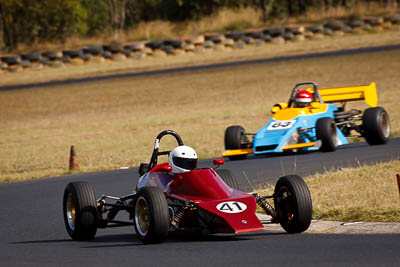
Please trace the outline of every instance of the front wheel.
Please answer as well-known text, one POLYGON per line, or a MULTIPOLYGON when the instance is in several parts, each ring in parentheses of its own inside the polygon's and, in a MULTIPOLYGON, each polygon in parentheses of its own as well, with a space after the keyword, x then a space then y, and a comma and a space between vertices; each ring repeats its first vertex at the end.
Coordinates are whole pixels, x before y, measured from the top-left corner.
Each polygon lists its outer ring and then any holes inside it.
MULTIPOLYGON (((236 125, 232 126, 229 126, 225 131, 224 141, 226 150, 233 150, 238 149, 245 148, 249 142, 248 138, 245 134, 245 130, 242 126, 236 125)), ((233 160, 244 159, 248 156, 246 155, 240 155, 238 156, 230 156, 229 159, 233 160)))
POLYGON ((363 115, 362 119, 362 123, 363 135, 368 143, 369 145, 375 145, 384 144, 388 142, 391 128, 390 125, 389 117, 386 111, 381 107, 370 108, 366 109, 363 115))
POLYGON ((337 141, 338 139, 338 135, 336 125, 332 118, 328 117, 324 117, 317 120, 316 127, 316 138, 321 141, 321 145, 320 150, 324 152, 328 152, 335 151, 338 143, 337 141))
POLYGON ((63 206, 64 220, 67 232, 73 240, 89 240, 93 239, 97 231, 97 214, 98 214, 95 196, 92 187, 86 182, 70 182, 65 189, 63 199, 63 206))
POLYGON ((136 196, 134 216, 134 224, 136 233, 139 239, 145 244, 161 243, 165 240, 168 234, 169 222, 169 216, 167 200, 162 190, 157 187, 143 187, 138 192, 136 196))
POLYGON ((309 190, 305 182, 300 176, 294 175, 281 177, 276 184, 274 192, 274 202, 279 222, 284 230, 289 233, 300 233, 307 230, 310 225, 312 217, 312 202, 309 190))

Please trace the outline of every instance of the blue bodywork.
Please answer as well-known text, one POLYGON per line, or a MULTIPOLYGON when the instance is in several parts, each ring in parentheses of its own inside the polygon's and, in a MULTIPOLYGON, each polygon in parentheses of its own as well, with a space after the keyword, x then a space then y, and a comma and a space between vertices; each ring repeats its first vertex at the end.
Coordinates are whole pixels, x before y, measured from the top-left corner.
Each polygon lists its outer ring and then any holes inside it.
MULTIPOLYGON (((317 120, 323 117, 329 117, 334 119, 334 111, 339 110, 336 106, 328 103, 326 111, 314 114, 300 115, 290 120, 281 121, 273 118, 261 129, 256 133, 253 142, 253 154, 261 154, 279 152, 283 152, 283 148, 294 144, 316 142, 316 133, 315 128, 317 120)), ((337 145, 349 144, 346 138, 339 128, 337 128, 337 138, 338 136, 337 145)), ((319 146, 312 146, 310 147, 304 147, 299 150, 303 151, 317 150, 319 146)))

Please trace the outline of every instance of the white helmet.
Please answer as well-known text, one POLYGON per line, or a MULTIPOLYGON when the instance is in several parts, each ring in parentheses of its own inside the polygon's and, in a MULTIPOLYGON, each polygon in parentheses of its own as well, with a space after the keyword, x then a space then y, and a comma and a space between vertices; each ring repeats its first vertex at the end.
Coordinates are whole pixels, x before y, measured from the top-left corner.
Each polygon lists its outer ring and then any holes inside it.
POLYGON ((169 153, 168 162, 171 167, 172 165, 172 172, 175 173, 180 173, 187 172, 193 170, 197 167, 197 155, 196 151, 192 148, 188 146, 184 145, 175 148, 169 153))

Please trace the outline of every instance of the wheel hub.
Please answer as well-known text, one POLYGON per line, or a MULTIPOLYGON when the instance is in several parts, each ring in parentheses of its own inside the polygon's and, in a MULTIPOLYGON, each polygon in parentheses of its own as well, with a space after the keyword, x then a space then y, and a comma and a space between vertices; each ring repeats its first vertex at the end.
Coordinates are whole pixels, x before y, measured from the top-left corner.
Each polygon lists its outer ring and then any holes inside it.
POLYGON ((386 114, 387 113, 385 113, 380 116, 380 122, 382 126, 382 129, 384 137, 389 137, 390 133, 390 125, 388 117, 386 114))
POLYGON ((279 212, 279 216, 280 218, 284 218, 287 222, 290 222, 293 218, 294 217, 292 204, 291 203, 291 194, 288 188, 286 187, 281 187, 278 193, 279 199, 280 197, 278 212, 279 212))
POLYGON ((67 209, 66 207, 67 218, 68 224, 71 230, 73 230, 75 229, 76 211, 75 205, 72 198, 72 194, 70 193, 67 198, 67 209))
POLYGON ((145 236, 147 233, 149 229, 150 223, 150 214, 147 201, 142 197, 141 197, 137 199, 135 209, 135 221, 136 227, 140 235, 145 236))

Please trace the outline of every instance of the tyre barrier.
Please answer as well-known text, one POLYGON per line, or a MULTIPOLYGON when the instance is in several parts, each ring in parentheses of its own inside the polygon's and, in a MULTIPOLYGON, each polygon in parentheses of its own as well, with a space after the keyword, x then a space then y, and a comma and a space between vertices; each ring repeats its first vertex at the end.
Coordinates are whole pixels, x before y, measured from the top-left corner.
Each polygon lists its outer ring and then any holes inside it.
POLYGON ((12 55, 5 55, 0 58, 0 71, 17 72, 27 69, 40 70, 46 67, 62 67, 66 65, 81 65, 89 62, 96 63, 103 63, 109 61, 139 60, 149 57, 158 57, 173 56, 191 54, 200 54, 209 51, 216 51, 242 49, 248 46, 262 46, 266 44, 271 44, 280 45, 289 42, 299 42, 311 39, 319 39, 334 36, 340 36, 346 34, 355 34, 381 31, 393 28, 400 29, 400 13, 376 17, 353 18, 346 21, 340 20, 333 20, 315 24, 303 25, 288 25, 284 27, 260 28, 229 32, 224 34, 216 33, 212 33, 178 39, 156 40, 134 42, 125 44, 115 43, 103 45, 89 45, 82 48, 58 51, 53 51, 37 52, 28 54, 12 55))

